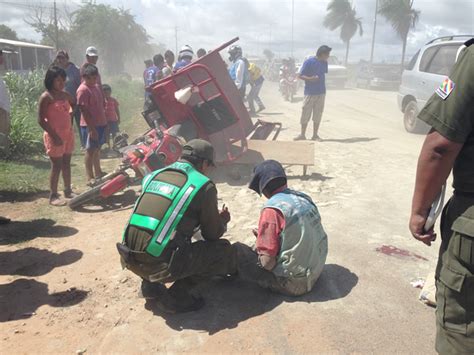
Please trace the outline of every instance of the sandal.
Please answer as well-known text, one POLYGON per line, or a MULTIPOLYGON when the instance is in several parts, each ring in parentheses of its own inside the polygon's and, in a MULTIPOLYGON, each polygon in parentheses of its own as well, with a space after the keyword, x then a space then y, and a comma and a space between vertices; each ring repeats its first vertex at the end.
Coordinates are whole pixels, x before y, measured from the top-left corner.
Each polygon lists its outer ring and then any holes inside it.
POLYGON ((49 204, 53 206, 58 207, 64 206, 66 205, 66 201, 62 199, 61 198, 59 194, 51 194, 49 201, 49 204))
POLYGON ((89 187, 93 187, 97 184, 97 180, 93 178, 94 179, 91 179, 85 184, 89 187))

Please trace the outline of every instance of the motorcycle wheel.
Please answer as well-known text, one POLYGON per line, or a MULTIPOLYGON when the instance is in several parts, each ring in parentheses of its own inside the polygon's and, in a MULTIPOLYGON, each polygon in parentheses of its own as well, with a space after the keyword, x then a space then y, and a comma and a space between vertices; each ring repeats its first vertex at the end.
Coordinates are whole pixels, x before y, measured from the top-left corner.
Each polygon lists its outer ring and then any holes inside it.
POLYGON ((100 197, 101 195, 101 188, 107 183, 105 182, 88 190, 80 194, 69 201, 68 204, 69 208, 74 209, 75 209, 83 205, 88 202, 92 201, 100 197))

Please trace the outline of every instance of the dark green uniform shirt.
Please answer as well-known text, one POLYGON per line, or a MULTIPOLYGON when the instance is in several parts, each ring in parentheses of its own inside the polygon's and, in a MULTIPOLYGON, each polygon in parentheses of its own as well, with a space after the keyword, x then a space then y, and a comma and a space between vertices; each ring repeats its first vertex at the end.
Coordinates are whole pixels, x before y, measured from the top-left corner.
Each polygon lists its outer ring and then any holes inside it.
MULTIPOLYGON (((200 226, 201 234, 205 240, 217 240, 225 233, 225 227, 218 210, 217 190, 212 180, 199 191, 191 202, 181 221, 179 223, 167 249, 174 246, 178 246, 182 243, 189 242, 194 233, 196 228, 200 226)), ((145 251, 152 236, 149 232, 130 225, 126 231, 125 243, 131 250, 138 251, 145 251)), ((136 209, 136 213, 152 216, 156 216, 160 219, 165 213, 170 204, 161 206, 156 204, 152 194, 150 194, 151 199, 142 199, 136 209)), ((165 171, 159 174, 159 180, 177 185, 181 185, 186 179, 185 174, 175 171, 165 171)))
POLYGON ((455 162, 453 170, 454 181, 453 184, 455 191, 474 193, 474 44, 463 50, 458 59, 449 77, 449 81, 445 81, 437 91, 430 99, 420 113, 419 118, 429 124, 438 132, 446 138, 453 142, 462 143, 463 147, 455 162))

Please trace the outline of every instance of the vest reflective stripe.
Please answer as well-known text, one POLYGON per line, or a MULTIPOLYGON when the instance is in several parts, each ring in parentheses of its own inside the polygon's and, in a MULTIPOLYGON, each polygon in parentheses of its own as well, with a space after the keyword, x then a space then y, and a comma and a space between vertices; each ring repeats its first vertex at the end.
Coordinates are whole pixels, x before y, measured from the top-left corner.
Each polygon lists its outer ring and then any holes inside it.
POLYGON ((176 162, 170 166, 152 173, 145 177, 143 181, 142 193, 137 202, 133 213, 128 224, 141 228, 149 230, 154 233, 145 251, 153 256, 159 257, 167 245, 177 226, 187 210, 190 204, 200 189, 211 180, 200 173, 189 163, 176 162), (145 194, 153 194, 165 199, 170 200, 171 202, 161 221, 150 216, 146 216, 136 213, 137 208, 141 200, 145 194), (178 171, 186 175, 187 179, 183 186, 176 186, 170 183, 159 180, 159 175, 167 170, 174 171, 178 171))
POLYGON ((159 233, 156 239, 157 243, 161 244, 163 240, 168 233, 171 227, 176 220, 179 214, 182 213, 183 205, 187 207, 191 201, 190 197, 193 192, 196 189, 195 186, 189 186, 184 193, 180 199, 178 203, 167 219, 165 224, 159 233))
POLYGON ((159 220, 151 217, 138 214, 133 214, 130 220, 129 224, 139 227, 145 228, 152 231, 155 231, 158 226, 160 222, 159 220))

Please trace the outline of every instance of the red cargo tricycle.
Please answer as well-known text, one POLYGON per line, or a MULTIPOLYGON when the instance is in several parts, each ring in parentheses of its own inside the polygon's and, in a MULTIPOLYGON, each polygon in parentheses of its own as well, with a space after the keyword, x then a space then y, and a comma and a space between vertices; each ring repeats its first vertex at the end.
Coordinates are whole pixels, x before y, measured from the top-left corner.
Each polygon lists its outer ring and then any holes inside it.
POLYGON ((216 153, 216 163, 227 164, 235 161, 247 151, 247 139, 265 140, 273 133, 273 141, 277 138, 282 124, 258 120, 253 123, 236 87, 228 74, 227 67, 219 52, 239 39, 235 38, 200 58, 171 76, 158 81, 147 88, 151 95, 151 103, 143 115, 151 129, 132 144, 121 149, 123 156, 120 166, 114 171, 96 182, 95 186, 70 200, 69 206, 73 209, 98 199, 104 199, 139 181, 147 174, 175 162, 181 156, 182 146, 185 142, 195 138, 205 139, 214 146, 216 153), (128 171, 134 172, 132 176, 128 171))

